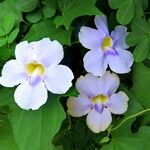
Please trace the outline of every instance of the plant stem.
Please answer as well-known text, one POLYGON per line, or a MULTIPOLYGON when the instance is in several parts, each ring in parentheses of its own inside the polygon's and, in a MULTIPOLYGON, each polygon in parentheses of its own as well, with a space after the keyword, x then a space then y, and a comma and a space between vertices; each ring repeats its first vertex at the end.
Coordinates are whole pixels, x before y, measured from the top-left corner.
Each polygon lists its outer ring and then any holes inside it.
POLYGON ((138 116, 142 114, 150 111, 150 108, 146 109, 142 111, 137 113, 130 116, 129 116, 123 120, 121 120, 123 121, 119 123, 121 124, 119 124, 115 127, 110 130, 111 132, 116 130, 124 123, 128 120, 138 116))

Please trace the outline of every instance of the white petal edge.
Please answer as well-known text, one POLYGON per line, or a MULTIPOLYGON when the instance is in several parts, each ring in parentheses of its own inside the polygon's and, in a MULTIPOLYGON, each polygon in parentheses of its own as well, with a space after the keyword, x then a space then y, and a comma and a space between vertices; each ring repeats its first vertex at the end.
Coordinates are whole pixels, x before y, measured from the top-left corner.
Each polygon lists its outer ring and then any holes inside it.
POLYGON ((3 67, 2 72, 2 76, 0 78, 0 84, 6 87, 13 87, 19 84, 20 83, 24 82, 26 80, 27 76, 25 72, 25 70, 24 66, 17 61, 15 60, 11 60, 7 62, 6 63, 3 67))
POLYGON ((48 90, 53 93, 58 94, 63 94, 67 92, 72 85, 72 81, 74 77, 74 76, 72 72, 69 67, 62 65, 55 65, 57 66, 53 66, 49 67, 45 74, 45 77, 43 78, 44 82, 45 83, 48 90))
POLYGON ((51 65, 55 65, 59 64, 62 59, 63 59, 64 55, 63 48, 61 44, 57 41, 56 40, 52 41, 48 38, 43 38, 43 39, 37 42, 37 46, 35 47, 35 51, 36 59, 37 61, 42 63, 43 64, 45 65, 43 66, 49 67, 51 65))
POLYGON ((35 85, 37 86, 32 86, 27 82, 21 84, 16 88, 14 96, 15 100, 15 101, 18 105, 19 107, 23 109, 28 110, 30 109, 35 110, 39 109, 42 105, 46 103, 48 97, 47 90, 45 87, 43 82, 39 82, 39 83, 35 85))
POLYGON ((85 115, 91 110, 92 106, 91 100, 88 98, 81 96, 77 96, 79 97, 70 97, 67 102, 68 111, 67 109, 67 111, 71 116, 76 117, 80 117, 85 115))
POLYGON ((124 92, 121 91, 117 93, 112 95, 111 96, 106 104, 105 104, 108 108, 113 114, 122 114, 126 112, 128 107, 128 102, 129 98, 128 97, 124 92))
POLYGON ((92 110, 88 113, 86 121, 87 125, 89 128, 91 130, 95 133, 100 133, 98 132, 104 131, 108 128, 112 121, 112 119, 110 111, 108 109, 104 108, 102 112, 103 113, 100 113, 94 109, 92 110))

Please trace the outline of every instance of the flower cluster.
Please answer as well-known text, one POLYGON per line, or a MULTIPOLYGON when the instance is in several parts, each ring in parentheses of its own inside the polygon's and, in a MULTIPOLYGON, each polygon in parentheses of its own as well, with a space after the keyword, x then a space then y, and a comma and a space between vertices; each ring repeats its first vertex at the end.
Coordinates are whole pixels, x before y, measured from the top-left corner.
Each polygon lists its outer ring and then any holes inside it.
POLYGON ((74 117, 79 117, 83 116, 87 114, 87 118, 86 119, 87 125, 93 132, 98 133, 107 129, 112 121, 111 113, 116 114, 123 114, 127 110, 128 104, 128 97, 125 93, 121 91, 117 93, 115 93, 119 86, 119 78, 117 75, 105 70, 109 67, 113 72, 122 74, 123 73, 127 73, 131 70, 130 68, 133 63, 133 57, 132 53, 126 50, 128 47, 125 42, 125 39, 127 35, 127 31, 126 27, 120 25, 115 27, 114 31, 112 31, 110 35, 109 33, 107 24, 107 20, 106 16, 96 16, 94 20, 97 29, 93 29, 89 27, 81 27, 79 34, 79 39, 82 45, 86 48, 90 49, 90 51, 86 53, 83 60, 84 62, 84 67, 87 72, 90 72, 85 76, 79 77, 76 83, 76 87, 79 93, 79 97, 70 97, 67 102, 68 109, 68 113, 74 117))
MULTIPOLYGON (((112 114, 122 114, 127 110, 128 104, 128 96, 122 91, 116 92, 119 86, 119 76, 114 73, 119 73, 120 74, 129 72, 133 62, 133 54, 127 50, 128 47, 125 42, 125 38, 127 35, 127 29, 123 26, 118 26, 109 34, 106 16, 96 16, 94 20, 97 29, 93 29, 89 27, 81 27, 79 34, 79 40, 84 47, 91 50, 86 53, 83 60, 85 69, 88 73, 84 76, 80 76, 77 80, 76 87, 79 93, 78 97, 70 97, 67 102, 68 111, 67 112, 74 117, 79 117, 87 115, 86 121, 88 126, 93 132, 98 133, 107 129, 112 121, 112 114), (114 72, 106 71, 108 67, 114 72)), ((74 77, 72 71, 66 66, 59 64, 63 58, 64 54, 62 45, 57 41, 51 41, 48 37, 41 40, 29 43, 26 41, 20 43, 16 46, 15 53, 16 58, 6 62, 2 70, 2 75, 0 78, 0 84, 6 87, 13 87, 17 85, 14 95, 15 102, 23 109, 29 109, 36 110, 46 103, 48 95, 47 90, 55 94, 64 94, 72 85, 72 81, 74 77)))

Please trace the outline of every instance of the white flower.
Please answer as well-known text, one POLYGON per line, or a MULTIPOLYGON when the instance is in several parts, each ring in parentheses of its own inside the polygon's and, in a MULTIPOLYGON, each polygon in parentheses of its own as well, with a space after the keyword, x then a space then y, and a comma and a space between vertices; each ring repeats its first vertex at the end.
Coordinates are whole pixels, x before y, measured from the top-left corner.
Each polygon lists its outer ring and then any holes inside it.
POLYGON ((66 66, 62 65, 58 65, 63 58, 64 54, 62 45, 57 41, 52 41, 48 38, 45 38, 39 41, 29 43, 26 41, 19 43, 16 47, 15 52, 16 60, 14 59, 7 62, 4 66, 2 70, 2 75, 0 78, 0 84, 6 87, 13 87, 19 84, 19 85, 16 90, 14 95, 15 101, 22 109, 26 109, 26 110, 30 109, 35 110, 39 108, 41 106, 46 103, 48 95, 47 89, 51 92, 56 94, 60 94, 64 93, 70 88, 72 84, 71 82, 74 77, 72 71, 66 66))

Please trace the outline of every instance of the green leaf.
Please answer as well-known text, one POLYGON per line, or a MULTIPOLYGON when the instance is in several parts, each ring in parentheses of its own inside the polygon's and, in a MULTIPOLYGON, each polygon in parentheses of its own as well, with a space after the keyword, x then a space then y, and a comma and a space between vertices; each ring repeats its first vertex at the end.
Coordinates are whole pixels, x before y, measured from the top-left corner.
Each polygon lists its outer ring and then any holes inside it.
POLYGON ((15 140, 21 150, 52 150, 53 148, 52 141, 54 136, 58 131, 61 125, 61 124, 65 117, 65 113, 59 101, 59 97, 55 95, 49 95, 49 97, 46 104, 45 104, 39 109, 35 111, 28 110, 28 111, 22 109, 17 106, 13 98, 14 96, 14 90, 4 88, 6 89, 1 90, 0 93, 1 97, 0 98, 0 103, 1 105, 8 104, 11 106, 12 114, 10 115, 10 119, 12 126, 13 131, 15 140))
POLYGON ((137 19, 133 21, 131 25, 132 30, 140 32, 139 34, 142 32, 146 34, 147 35, 150 31, 150 24, 143 19, 137 19))
POLYGON ((9 14, 14 15, 15 20, 16 18, 16 23, 19 23, 21 21, 22 17, 22 15, 20 11, 18 10, 17 10, 16 6, 16 2, 13 0, 6 0, 1 3, 0 4, 0 10, 2 10, 0 13, 0 21, 2 22, 6 15, 7 16, 9 14))
POLYGON ((42 10, 43 14, 45 18, 49 18, 55 15, 56 10, 55 9, 45 5, 42 10))
POLYGON ((8 39, 7 39, 9 44, 13 42, 17 36, 19 31, 19 28, 18 28, 14 30, 8 35, 8 39))
POLYGON ((72 86, 66 93, 61 95, 63 97, 71 97, 69 96, 77 97, 78 95, 78 93, 75 87, 72 86))
POLYGON ((32 23, 36 23, 41 20, 42 16, 42 14, 40 10, 38 11, 34 11, 30 13, 29 12, 26 16, 27 20, 31 22, 32 23))
POLYGON ((112 9, 116 9, 120 7, 124 1, 125 0, 108 0, 109 5, 112 9))
POLYGON ((135 46, 136 45, 147 38, 147 35, 144 33, 138 30, 139 31, 135 30, 133 31, 127 35, 126 40, 127 45, 130 46, 135 46))
POLYGON ((17 8, 21 11, 24 12, 30 12, 34 10, 37 6, 38 2, 38 0, 17 0, 16 3, 17 8))
POLYGON ((128 132, 124 130, 121 131, 112 135, 112 141, 107 145, 103 146, 101 150, 129 150, 129 147, 132 150, 144 150, 147 146, 147 149, 150 145, 149 141, 150 139, 150 127, 145 127, 145 126, 140 128, 139 132, 135 133, 128 132))
POLYGON ((123 2, 121 6, 117 12, 117 21, 121 24, 125 25, 129 23, 131 23, 129 22, 133 19, 134 13, 134 4, 133 0, 127 0, 123 2))
POLYGON ((134 56, 135 61, 137 62, 141 62, 145 59, 146 59, 147 56, 150 50, 150 38, 145 38, 147 39, 142 40, 136 47, 133 54, 134 56))
POLYGON ((1 26, 0 29, 0 36, 4 36, 5 34, 5 32, 3 28, 1 26))
POLYGON ((62 25, 63 25, 68 29, 72 21, 76 18, 80 16, 89 15, 101 15, 102 13, 97 9, 95 5, 96 1, 97 0, 87 0, 83 1, 79 0, 64 0, 66 1, 58 0, 61 1, 62 15, 63 16, 57 16, 54 21, 54 22, 56 25, 56 27, 58 27, 62 25))
POLYGON ((7 34, 9 34, 12 29, 13 29, 15 22, 15 16, 11 14, 9 14, 4 18, 3 22, 3 26, 4 30, 6 33, 7 34))
POLYGON ((57 28, 56 30, 55 24, 52 23, 52 20, 45 19, 45 20, 40 21, 39 23, 35 24, 31 27, 29 32, 27 34, 24 39, 25 40, 33 41, 42 39, 43 38, 48 37, 52 40, 58 40, 61 44, 65 44, 69 45, 71 44, 70 40, 71 36, 71 29, 69 30, 65 30, 61 28, 57 28), (38 32, 40 31, 42 30, 42 32, 38 32))
POLYGON ((7 42, 7 39, 4 37, 0 37, 0 47, 4 46, 7 42))
POLYGON ((146 108, 149 108, 150 106, 150 99, 149 101, 150 95, 149 89, 150 81, 150 69, 143 64, 141 63, 137 63, 135 66, 134 71, 133 69, 134 73, 134 78, 132 90, 133 93, 141 104, 146 108))
POLYGON ((7 117, 1 114, 0 115, 0 149, 3 150, 19 150, 18 146, 17 145, 14 140, 13 134, 10 122, 7 117))

